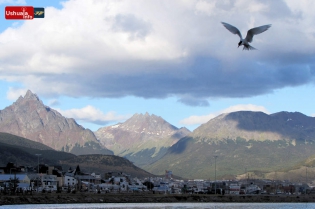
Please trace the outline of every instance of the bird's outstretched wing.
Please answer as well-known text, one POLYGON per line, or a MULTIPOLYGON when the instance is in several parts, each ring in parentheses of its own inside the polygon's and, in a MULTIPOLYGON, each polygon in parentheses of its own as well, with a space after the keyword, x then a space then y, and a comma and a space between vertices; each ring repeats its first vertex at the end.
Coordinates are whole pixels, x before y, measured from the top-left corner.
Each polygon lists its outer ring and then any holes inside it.
POLYGON ((227 23, 223 22, 221 22, 225 28, 231 32, 231 33, 236 34, 240 37, 241 40, 242 38, 242 36, 239 30, 235 27, 227 23))
POLYGON ((253 36, 261 33, 267 30, 271 27, 271 24, 267 25, 265 25, 258 27, 253 28, 249 30, 248 29, 247 35, 245 39, 248 42, 252 42, 253 38, 253 36))

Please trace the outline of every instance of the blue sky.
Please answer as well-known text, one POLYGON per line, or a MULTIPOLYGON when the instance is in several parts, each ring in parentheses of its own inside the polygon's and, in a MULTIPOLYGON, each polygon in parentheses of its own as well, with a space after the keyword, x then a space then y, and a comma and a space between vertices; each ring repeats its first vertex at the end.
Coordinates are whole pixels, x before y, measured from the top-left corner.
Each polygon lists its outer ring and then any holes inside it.
POLYGON ((136 113, 148 113, 158 115, 177 127, 184 126, 192 130, 221 113, 242 110, 262 111, 269 114, 281 111, 297 111, 310 116, 315 116, 314 104, 315 52, 315 15, 313 11, 315 4, 312 0, 297 1, 293 0, 274 1, 244 0, 164 0, 156 1, 152 0, 118 1, 114 0, 94 1, 77 0, 57 1, 0 0, 0 48, 0 110, 10 105, 21 95, 23 96, 28 89, 37 94, 45 104, 57 110, 66 117, 75 118, 79 124, 94 131, 101 127, 124 121, 136 113), (237 26, 244 36, 249 28, 272 23, 270 30, 254 37, 252 45, 257 51, 244 51, 236 46, 240 39, 222 26, 221 21, 237 26), (4 20, 4 6, 27 5, 38 7, 45 7, 45 18, 25 21, 4 20))

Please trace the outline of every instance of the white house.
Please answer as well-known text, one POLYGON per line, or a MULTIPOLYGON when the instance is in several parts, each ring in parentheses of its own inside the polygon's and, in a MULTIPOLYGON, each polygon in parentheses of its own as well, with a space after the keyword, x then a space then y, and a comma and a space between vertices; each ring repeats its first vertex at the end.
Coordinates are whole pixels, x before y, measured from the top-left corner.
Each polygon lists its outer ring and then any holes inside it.
POLYGON ((75 187, 73 186, 77 185, 78 182, 77 179, 72 176, 69 176, 65 175, 64 178, 64 184, 63 186, 69 187, 67 186, 71 187, 75 187))

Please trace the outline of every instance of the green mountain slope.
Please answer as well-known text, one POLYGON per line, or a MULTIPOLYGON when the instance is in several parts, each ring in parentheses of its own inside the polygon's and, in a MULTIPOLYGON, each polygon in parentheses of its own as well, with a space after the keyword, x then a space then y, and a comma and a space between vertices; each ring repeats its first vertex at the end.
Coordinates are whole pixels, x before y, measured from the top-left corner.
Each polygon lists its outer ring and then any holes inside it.
POLYGON ((263 172, 270 172, 291 167, 299 163, 315 153, 315 118, 308 117, 300 113, 292 113, 282 112, 275 114, 269 115, 259 112, 240 111, 228 114, 221 115, 196 129, 193 133, 188 136, 183 138, 173 145, 163 157, 158 161, 143 168, 155 174, 161 174, 166 170, 172 170, 175 175, 179 175, 188 178, 214 178, 215 170, 214 172, 215 163, 214 156, 218 156, 216 161, 218 177, 232 177, 245 172, 245 168, 249 170, 263 172))

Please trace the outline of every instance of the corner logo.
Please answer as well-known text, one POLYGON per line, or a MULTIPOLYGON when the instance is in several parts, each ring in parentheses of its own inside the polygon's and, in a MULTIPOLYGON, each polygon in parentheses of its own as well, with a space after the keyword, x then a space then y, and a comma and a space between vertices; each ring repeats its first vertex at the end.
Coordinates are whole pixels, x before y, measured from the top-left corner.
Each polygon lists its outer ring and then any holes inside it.
POLYGON ((31 6, 6 6, 5 9, 5 19, 10 20, 31 20, 34 18, 44 18, 44 14, 45 14, 44 8, 35 8, 31 6))
POLYGON ((5 9, 5 19, 22 20, 29 20, 33 19, 34 11, 33 7, 31 6, 6 6, 5 9))
POLYGON ((45 13, 44 8, 34 8, 34 18, 44 18, 45 13))

